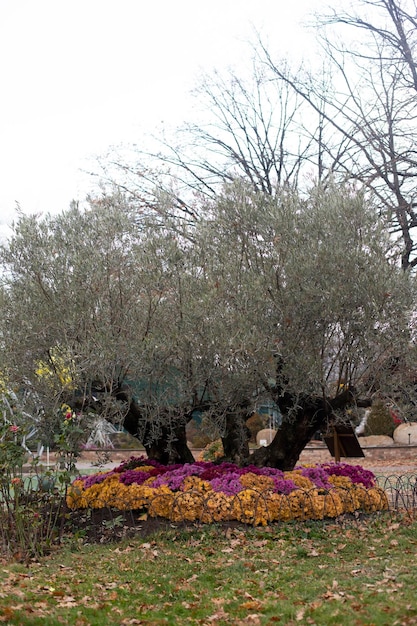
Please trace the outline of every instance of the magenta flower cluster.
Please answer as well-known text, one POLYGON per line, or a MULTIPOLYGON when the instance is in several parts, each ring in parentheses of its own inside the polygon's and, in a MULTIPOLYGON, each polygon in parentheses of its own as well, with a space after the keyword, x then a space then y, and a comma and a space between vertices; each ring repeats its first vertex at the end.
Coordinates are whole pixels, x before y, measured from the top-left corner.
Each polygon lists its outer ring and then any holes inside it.
POLYGON ((327 489, 331 488, 331 484, 328 479, 331 474, 322 466, 318 465, 313 467, 300 467, 302 475, 311 480, 316 487, 323 489, 327 489))
MULTIPOLYGON (((102 483, 105 479, 113 475, 119 475, 119 481, 127 486, 134 484, 140 485, 149 479, 153 479, 151 483, 152 488, 157 488, 165 485, 173 491, 182 491, 185 478, 195 476, 209 483, 214 491, 223 493, 230 496, 237 494, 245 488, 240 479, 245 474, 250 473, 259 476, 266 476, 272 478, 274 485, 274 492, 286 495, 299 488, 292 479, 280 470, 272 468, 259 468, 251 465, 241 468, 231 463, 217 463, 198 461, 191 464, 181 464, 166 466, 143 457, 132 457, 113 470, 107 472, 81 477, 85 490, 93 485, 102 483)), ((329 476, 346 476, 354 483, 361 483, 366 489, 375 485, 375 478, 372 472, 359 466, 353 466, 341 463, 337 464, 330 463, 308 467, 296 467, 300 474, 310 480, 317 489, 329 489, 333 487, 329 481, 329 476)))
POLYGON ((324 464, 321 466, 328 476, 344 476, 350 478, 351 482, 357 484, 362 484, 367 489, 375 486, 375 475, 369 470, 367 470, 358 465, 355 466, 341 463, 337 464, 329 463, 331 464, 324 464))

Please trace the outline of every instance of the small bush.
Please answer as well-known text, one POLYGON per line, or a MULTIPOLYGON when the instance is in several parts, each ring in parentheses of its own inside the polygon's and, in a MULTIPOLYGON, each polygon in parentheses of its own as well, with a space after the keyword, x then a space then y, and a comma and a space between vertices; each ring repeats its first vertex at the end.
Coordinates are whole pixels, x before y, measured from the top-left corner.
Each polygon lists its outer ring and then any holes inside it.
POLYGON ((395 425, 390 412, 386 405, 380 399, 373 403, 373 405, 368 416, 364 434, 365 436, 376 435, 384 435, 392 437, 395 427, 395 425))
MULTIPOLYGON (((55 437, 58 464, 53 468, 45 468, 35 456, 30 463, 24 444, 25 440, 25 424, 19 424, 20 416, 12 411, 3 410, 3 417, 0 423, 0 555, 9 558, 14 558, 24 561, 44 554, 60 541, 63 531, 61 521, 66 502, 67 487, 71 483, 75 469, 75 460, 79 454, 82 431, 78 418, 64 406, 58 413, 61 430, 55 437)), ((3 409, 9 407, 4 399, 3 409)))
POLYGON ((219 459, 224 456, 224 452, 223 445, 221 439, 218 439, 209 443, 202 451, 199 456, 199 460, 204 461, 214 461, 219 459))
POLYGON ((265 428, 265 421, 259 413, 255 413, 245 422, 250 432, 250 443, 256 443, 256 436, 259 431, 265 428))

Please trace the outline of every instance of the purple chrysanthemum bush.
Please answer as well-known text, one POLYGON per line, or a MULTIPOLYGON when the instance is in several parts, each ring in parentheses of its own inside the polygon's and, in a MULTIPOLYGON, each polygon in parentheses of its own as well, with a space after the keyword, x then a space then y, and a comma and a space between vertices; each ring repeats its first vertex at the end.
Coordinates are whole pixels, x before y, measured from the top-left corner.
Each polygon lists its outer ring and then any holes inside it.
POLYGON ((370 512, 387 509, 388 501, 385 492, 377 486, 373 473, 359 466, 332 463, 310 466, 301 466, 287 473, 273 468, 259 468, 252 466, 241 468, 231 463, 215 464, 211 462, 200 461, 190 464, 165 466, 142 457, 133 457, 113 470, 77 478, 68 489, 67 504, 72 509, 109 507, 120 510, 131 510, 145 512, 150 516, 167 518, 173 521, 191 521, 214 522, 235 520, 256 525, 299 519, 322 519, 360 510, 370 512))

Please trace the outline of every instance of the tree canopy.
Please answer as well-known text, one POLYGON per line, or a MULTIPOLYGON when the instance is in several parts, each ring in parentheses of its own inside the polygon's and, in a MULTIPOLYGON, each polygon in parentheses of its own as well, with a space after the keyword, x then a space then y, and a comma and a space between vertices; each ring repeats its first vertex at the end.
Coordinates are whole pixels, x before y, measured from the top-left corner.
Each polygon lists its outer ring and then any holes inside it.
POLYGON ((361 393, 373 393, 384 367, 410 345, 409 321, 413 298, 410 277, 399 269, 396 252, 384 223, 360 191, 332 184, 312 188, 306 197, 287 189, 272 194, 255 191, 251 185, 239 180, 225 187, 215 200, 202 200, 200 218, 189 226, 174 218, 163 221, 145 215, 141 220, 120 194, 93 201, 85 211, 76 206, 57 216, 39 218, 21 215, 8 244, 2 248, 3 279, 2 336, 4 364, 12 380, 34 388, 50 411, 64 401, 85 411, 100 399, 94 408, 125 424, 143 442, 149 454, 168 461, 191 459, 185 440, 185 426, 197 409, 205 414, 208 427, 220 433, 229 456, 243 463, 249 456, 245 422, 260 401, 270 400, 280 408, 285 423, 295 434, 301 421, 308 420, 304 436, 299 433, 297 450, 253 456, 252 461, 279 466, 291 466, 314 431, 336 416, 361 393), (58 357, 63 364, 53 382, 39 375, 40 363, 57 370, 58 357))

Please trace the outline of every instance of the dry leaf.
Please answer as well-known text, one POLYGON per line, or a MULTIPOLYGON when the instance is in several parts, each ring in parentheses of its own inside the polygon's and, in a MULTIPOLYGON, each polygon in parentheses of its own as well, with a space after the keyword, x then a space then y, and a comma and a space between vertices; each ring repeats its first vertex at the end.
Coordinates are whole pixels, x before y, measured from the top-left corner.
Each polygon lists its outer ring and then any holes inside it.
POLYGON ((302 621, 304 617, 305 611, 305 609, 299 609, 301 610, 297 611, 295 619, 297 620, 295 621, 302 621))

